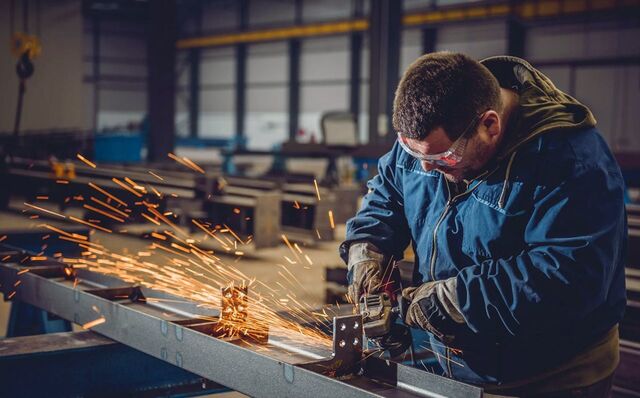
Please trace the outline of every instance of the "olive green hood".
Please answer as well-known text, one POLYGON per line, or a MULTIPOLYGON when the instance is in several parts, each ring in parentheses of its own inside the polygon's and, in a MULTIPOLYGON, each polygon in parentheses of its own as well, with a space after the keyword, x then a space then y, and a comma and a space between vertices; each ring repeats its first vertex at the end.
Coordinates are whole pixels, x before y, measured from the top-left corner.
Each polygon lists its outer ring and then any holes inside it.
POLYGON ((524 60, 516 57, 508 56, 495 56, 480 61, 498 80, 501 86, 505 88, 512 88, 519 93, 519 106, 512 115, 508 128, 507 139, 498 156, 498 160, 503 159, 534 138, 542 134, 552 131, 557 132, 574 131, 595 126, 596 121, 592 113, 587 107, 557 88, 551 80, 524 60))

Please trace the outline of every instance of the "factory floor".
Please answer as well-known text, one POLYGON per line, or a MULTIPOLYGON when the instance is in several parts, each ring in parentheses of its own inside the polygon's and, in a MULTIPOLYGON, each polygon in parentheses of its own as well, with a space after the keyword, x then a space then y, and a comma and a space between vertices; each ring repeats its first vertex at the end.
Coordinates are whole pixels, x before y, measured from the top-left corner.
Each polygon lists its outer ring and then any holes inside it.
MULTIPOLYGON (((312 306, 320 306, 324 304, 325 290, 324 276, 326 268, 342 264, 338 254, 338 245, 344 236, 345 230, 345 225, 336 225, 335 237, 333 241, 322 242, 313 246, 301 246, 302 251, 309 256, 314 264, 301 272, 297 272, 296 276, 301 283, 299 287, 293 288, 292 292, 302 301, 306 302, 312 306)), ((280 279, 276 264, 285 262, 284 256, 291 255, 290 249, 284 244, 276 247, 255 250, 252 254, 238 259, 228 258, 222 260, 231 263, 249 277, 253 277, 267 284, 274 283, 280 279)), ((100 243, 115 252, 119 252, 125 248, 132 252, 148 249, 149 242, 135 237, 97 232, 90 238, 95 242, 100 243)), ((31 219, 26 215, 16 212, 0 212, 0 229, 15 229, 36 230, 43 220, 31 219)), ((5 335, 7 326, 10 304, 0 300, 0 338, 5 335)), ((217 394, 216 397, 239 397, 244 395, 234 392, 222 394, 217 394)), ((62 228, 69 223, 47 220, 48 224, 62 228)))

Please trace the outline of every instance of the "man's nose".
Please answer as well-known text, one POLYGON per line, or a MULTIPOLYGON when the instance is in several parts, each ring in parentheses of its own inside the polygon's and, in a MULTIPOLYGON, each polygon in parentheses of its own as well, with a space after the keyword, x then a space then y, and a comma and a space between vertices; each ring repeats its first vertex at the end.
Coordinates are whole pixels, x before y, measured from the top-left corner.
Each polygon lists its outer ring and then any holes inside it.
POLYGON ((421 165, 424 171, 428 172, 434 170, 436 167, 431 163, 425 161, 421 161, 421 165))

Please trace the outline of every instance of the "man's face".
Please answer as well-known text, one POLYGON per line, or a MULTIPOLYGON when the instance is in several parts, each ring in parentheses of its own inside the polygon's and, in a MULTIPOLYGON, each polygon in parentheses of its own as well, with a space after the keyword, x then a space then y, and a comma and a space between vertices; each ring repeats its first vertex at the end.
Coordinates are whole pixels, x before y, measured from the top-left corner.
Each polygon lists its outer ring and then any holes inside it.
MULTIPOLYGON (((498 143, 481 123, 474 134, 471 134, 463 154, 461 161, 454 166, 449 167, 447 166, 435 165, 426 161, 421 161, 422 168, 426 171, 436 170, 442 173, 449 181, 456 182, 475 177, 484 167, 494 155, 497 149, 498 143)), ((444 152, 448 150, 454 142, 448 138, 443 127, 433 129, 424 140, 410 139, 405 140, 412 150, 424 154, 435 154, 444 152)))

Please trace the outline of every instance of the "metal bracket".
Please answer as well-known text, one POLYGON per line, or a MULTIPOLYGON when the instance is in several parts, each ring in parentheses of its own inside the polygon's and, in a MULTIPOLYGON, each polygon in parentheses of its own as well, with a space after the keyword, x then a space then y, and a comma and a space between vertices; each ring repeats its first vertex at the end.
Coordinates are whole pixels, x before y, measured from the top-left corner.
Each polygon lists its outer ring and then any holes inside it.
POLYGON ((359 372, 362 368, 363 346, 363 333, 362 316, 358 314, 356 315, 342 316, 333 318, 333 353, 330 358, 319 361, 308 363, 300 366, 334 377, 342 377, 351 375, 359 372))
POLYGON ((221 289, 222 291, 221 305, 222 309, 220 316, 221 320, 232 322, 243 322, 247 320, 248 316, 247 306, 248 306, 248 287, 232 287, 226 287, 221 289))

